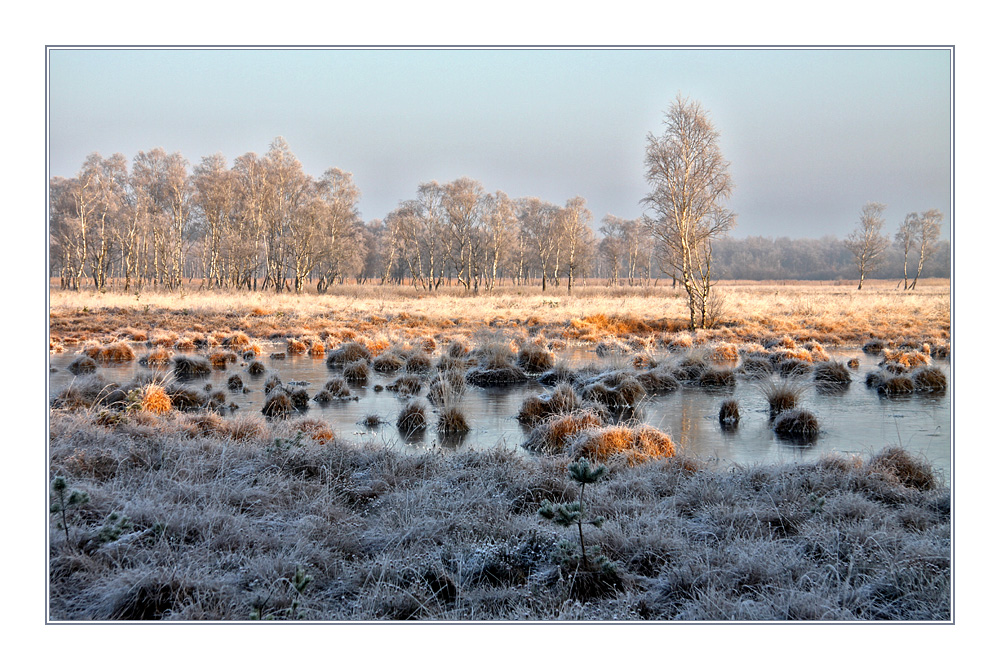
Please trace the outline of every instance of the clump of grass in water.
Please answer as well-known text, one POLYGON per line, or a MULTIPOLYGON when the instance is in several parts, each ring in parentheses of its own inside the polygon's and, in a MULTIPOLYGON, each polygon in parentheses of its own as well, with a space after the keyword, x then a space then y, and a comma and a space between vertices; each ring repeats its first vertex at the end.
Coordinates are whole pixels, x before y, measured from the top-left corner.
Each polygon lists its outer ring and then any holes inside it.
POLYGON ((527 449, 547 454, 558 454, 565 451, 573 437, 585 429, 602 427, 605 423, 605 418, 597 410, 589 409, 562 416, 556 416, 535 427, 528 436, 523 446, 527 449))
POLYGON ((767 379, 758 385, 768 403, 770 420, 774 420, 780 413, 795 408, 804 390, 803 387, 789 380, 784 380, 777 382, 772 379, 767 379))
POLYGON ((847 387, 851 382, 851 377, 850 372, 847 367, 843 363, 834 361, 824 361, 816 364, 814 368, 814 380, 817 384, 829 386, 838 386, 847 387))
POLYGON ((430 357, 422 351, 417 351, 410 355, 406 360, 404 366, 404 370, 408 373, 423 373, 429 371, 432 365, 430 357))
POLYGON ((97 366, 96 361, 88 355, 81 355, 74 359, 67 368, 70 372, 77 376, 87 374, 91 374, 96 372, 97 366))
POLYGON ((428 424, 427 419, 427 409, 424 403, 418 399, 412 399, 402 409, 397 418, 396 425, 400 432, 405 435, 410 435, 426 429, 428 424))
POLYGON ((242 392, 244 388, 244 383, 241 377, 237 374, 233 374, 228 378, 227 383, 227 388, 232 392, 242 392))
POLYGON ((456 403, 465 393, 467 386, 464 375, 460 371, 454 370, 448 370, 438 374, 438 375, 431 383, 428 390, 428 399, 433 403, 447 406, 456 403))
POLYGON ((727 368, 718 368, 710 367, 703 372, 698 380, 699 385, 703 387, 715 388, 730 387, 735 386, 735 376, 732 370, 727 368))
POLYGON ((404 374, 396 379, 393 383, 387 386, 389 390, 397 393, 402 396, 412 396, 419 393, 423 384, 422 380, 419 376, 412 374, 404 374))
POLYGON ((610 408, 635 407, 646 395, 646 389, 630 371, 618 370, 611 370, 583 382, 582 396, 585 400, 598 403, 610 408))
POLYGON ((456 406, 447 406, 441 410, 438 420, 437 427, 440 432, 445 433, 459 433, 468 432, 470 428, 466 419, 462 411, 456 406))
POLYGON ((732 427, 739 423, 740 417, 739 402, 735 399, 726 399, 721 405, 719 413, 719 420, 722 425, 728 427, 732 427))
POLYGON ((655 394, 668 393, 678 390, 680 383, 667 368, 654 367, 636 375, 636 379, 649 394, 655 394))
POLYGON ((556 387, 551 393, 527 397, 522 404, 517 417, 518 421, 528 426, 535 426, 553 416, 568 414, 582 408, 584 404, 570 384, 563 383, 556 387))
POLYGON ((192 379, 195 377, 206 377, 212 373, 212 365, 207 359, 200 356, 186 356, 182 355, 174 357, 174 374, 180 379, 192 379))
POLYGON ((367 361, 361 359, 351 362, 344 366, 343 373, 344 378, 348 381, 357 384, 364 385, 368 383, 370 375, 370 368, 367 361))
POLYGON ((294 403, 287 392, 279 386, 268 393, 261 411, 268 418, 287 418, 295 409, 294 403))
POLYGON ((916 392, 935 393, 944 392, 947 388, 947 378, 943 371, 935 367, 922 367, 913 373, 912 378, 916 392))
POLYGON ((883 395, 890 396, 894 396, 909 395, 915 392, 916 388, 915 384, 912 378, 906 375, 900 374, 884 374, 879 377, 875 387, 877 392, 883 395))
POLYGON ((633 466, 654 459, 670 458, 676 454, 675 444, 668 435, 648 425, 628 426, 617 425, 604 427, 587 429, 579 432, 570 444, 570 449, 575 457, 591 459, 596 461, 623 460, 629 465, 633 466))
POLYGON ((391 373, 399 370, 405 365, 405 359, 393 348, 378 355, 372 362, 372 366, 375 371, 382 373, 391 373))
POLYGON ((254 360, 248 365, 247 370, 248 374, 252 376, 258 376, 262 375, 266 372, 266 368, 260 361, 254 360))
POLYGON ((552 367, 554 363, 554 357, 545 347, 534 343, 526 343, 522 345, 518 354, 517 363, 519 367, 529 374, 536 374, 544 372, 552 367))
POLYGON ((738 373, 752 379, 758 379, 766 377, 774 372, 774 366, 771 360, 768 356, 759 354, 751 354, 744 357, 740 366, 737 370, 738 373))
POLYGON ((349 363, 361 360, 368 362, 372 361, 372 354, 366 346, 359 342, 353 340, 344 343, 338 348, 330 353, 326 360, 327 367, 341 367, 349 363))
POLYGON ((805 409, 797 408, 783 411, 774 419, 773 428, 776 434, 780 436, 796 439, 812 440, 819 435, 819 423, 815 415, 805 409))

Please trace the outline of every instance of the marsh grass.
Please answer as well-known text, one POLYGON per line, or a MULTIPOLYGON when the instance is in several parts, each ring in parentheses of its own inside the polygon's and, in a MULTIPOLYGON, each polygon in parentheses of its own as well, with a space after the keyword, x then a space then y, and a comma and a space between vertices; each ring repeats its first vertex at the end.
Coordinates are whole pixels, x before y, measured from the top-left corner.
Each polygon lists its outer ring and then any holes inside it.
POLYGON ((207 358, 200 356, 177 355, 173 359, 173 367, 174 373, 178 379, 187 380, 208 376, 212 371, 213 367, 211 363, 207 358))
POLYGON ((286 611, 298 599, 297 616, 304 620, 554 621, 563 618, 598 620, 795 621, 947 621, 951 615, 951 492, 937 487, 927 464, 907 452, 890 450, 865 459, 826 456, 813 463, 717 469, 677 456, 630 465, 611 459, 604 481, 587 491, 587 512, 605 518, 599 535, 588 538, 616 567, 616 587, 590 590, 575 582, 573 565, 561 547, 576 541, 577 528, 556 529, 536 515, 543 499, 572 504, 579 492, 566 476, 567 457, 522 457, 502 449, 428 453, 340 441, 321 426, 251 417, 137 413, 112 426, 99 425, 96 412, 58 410, 51 418, 50 471, 90 497, 64 534, 53 514, 49 563, 49 609, 52 620, 247 620, 270 593, 266 612, 286 611), (110 542, 97 541, 112 512, 128 519, 131 529, 110 542), (301 567, 314 580, 301 594, 287 586, 301 567))
POLYGON ((772 427, 777 435, 788 438, 803 440, 811 442, 817 438, 820 431, 819 423, 813 412, 800 408, 785 409, 774 418, 772 427))
POLYGON ((719 420, 722 425, 732 427, 739 423, 740 419, 739 401, 731 398, 722 402, 719 412, 719 420))
POLYGON ((836 361, 824 361, 816 364, 813 369, 814 381, 820 385, 847 386, 851 381, 851 375, 847 366, 840 362, 836 361))
POLYGON ((795 408, 805 390, 804 386, 796 381, 787 379, 777 380, 769 378, 757 383, 757 387, 764 397, 768 405, 770 418, 772 422, 782 412, 795 408))
POLYGON ((397 416, 396 425, 401 434, 406 435, 410 435, 425 430, 428 425, 428 411, 425 403, 419 399, 410 399, 402 408, 397 416))
POLYGON ((629 426, 625 425, 616 425, 582 430, 572 440, 568 446, 573 459, 584 458, 604 463, 616 460, 620 460, 630 466, 645 462, 651 459, 671 458, 675 453, 675 445, 668 435, 648 425, 629 426))

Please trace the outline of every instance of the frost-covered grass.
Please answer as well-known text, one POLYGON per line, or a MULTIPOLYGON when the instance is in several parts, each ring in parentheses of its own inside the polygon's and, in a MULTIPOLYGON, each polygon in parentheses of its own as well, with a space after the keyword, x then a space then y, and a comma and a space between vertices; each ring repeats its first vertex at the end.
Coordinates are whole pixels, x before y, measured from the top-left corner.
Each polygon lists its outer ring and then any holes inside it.
POLYGON ((608 476, 587 488, 587 513, 607 520, 586 532, 587 554, 609 558, 612 588, 587 595, 574 590, 576 564, 567 556, 576 531, 544 522, 536 513, 544 500, 573 503, 579 491, 567 475, 568 456, 527 455, 499 448, 460 452, 415 450, 339 439, 321 421, 171 412, 159 415, 136 410, 112 422, 95 409, 51 411, 50 474, 89 496, 86 504, 68 511, 69 543, 52 514, 50 530, 50 617, 55 620, 136 618, 242 620, 253 618, 324 620, 551 620, 573 618, 610 620, 946 620, 950 618, 951 493, 934 485, 928 466, 899 450, 888 449, 866 460, 829 457, 812 464, 714 469, 680 454, 629 465, 624 460, 610 461, 608 476))

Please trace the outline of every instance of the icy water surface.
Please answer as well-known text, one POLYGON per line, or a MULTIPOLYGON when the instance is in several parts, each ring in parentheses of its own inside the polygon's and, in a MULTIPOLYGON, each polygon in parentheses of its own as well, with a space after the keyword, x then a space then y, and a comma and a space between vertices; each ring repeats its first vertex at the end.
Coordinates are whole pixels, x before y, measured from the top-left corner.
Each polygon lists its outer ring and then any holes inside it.
MULTIPOLYGON (((852 352, 832 353, 835 361, 860 356, 861 368, 852 371, 852 384, 841 393, 824 393, 807 381, 799 405, 815 414, 823 431, 813 445, 799 446, 780 440, 770 428, 766 401, 757 382, 739 377, 735 388, 724 392, 684 386, 671 394, 647 397, 641 404, 636 418, 668 433, 685 453, 724 465, 810 461, 827 452, 866 456, 888 445, 899 445, 928 459, 944 483, 950 482, 951 446, 951 371, 948 362, 934 361, 949 379, 949 393, 937 396, 917 394, 896 399, 885 398, 863 384, 866 373, 876 367, 880 358, 852 352), (719 406, 727 397, 739 400, 741 419, 736 429, 724 430, 718 419, 719 406)), ((461 437, 446 437, 433 429, 437 419, 435 406, 430 403, 429 429, 417 435, 402 436, 396 428, 395 419, 406 400, 387 390, 375 392, 375 385, 387 386, 399 375, 374 373, 366 386, 351 385, 357 400, 335 401, 323 407, 311 400, 306 415, 328 421, 342 438, 365 439, 373 438, 405 447, 459 449, 493 447, 519 448, 528 433, 515 418, 525 397, 548 390, 536 382, 506 387, 484 389, 469 385, 459 405, 472 431, 461 437), (368 415, 376 415, 384 421, 377 428, 367 429, 360 423, 368 415)), ((268 372, 255 378, 246 374, 246 362, 240 361, 190 384, 199 389, 210 383, 214 390, 226 390, 226 379, 237 371, 249 388, 248 393, 226 393, 239 412, 259 413, 264 402, 263 383, 270 374, 277 374, 287 387, 291 382, 303 383, 312 398, 335 373, 326 366, 324 359, 290 355, 282 359, 270 359, 267 351, 261 359, 268 372)), ((52 397, 76 379, 66 368, 76 355, 69 353, 50 356, 49 390, 52 397)), ((557 355, 572 365, 627 366, 629 358, 600 359, 590 350, 571 350, 557 355)), ((98 372, 109 381, 125 382, 146 369, 134 362, 115 365, 99 365, 98 372)), ((418 396, 426 398, 428 381, 418 396)))

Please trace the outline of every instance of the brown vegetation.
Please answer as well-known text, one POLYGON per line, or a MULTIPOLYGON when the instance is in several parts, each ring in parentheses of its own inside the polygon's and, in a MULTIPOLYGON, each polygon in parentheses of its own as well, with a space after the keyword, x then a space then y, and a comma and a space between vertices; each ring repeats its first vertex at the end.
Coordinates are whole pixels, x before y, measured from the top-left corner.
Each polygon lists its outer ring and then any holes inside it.
POLYGON ((668 435, 649 426, 618 426, 585 429, 575 437, 570 445, 573 459, 582 457, 599 462, 606 462, 616 459, 621 459, 629 465, 635 465, 653 459, 673 457, 675 453, 674 443, 668 435))

